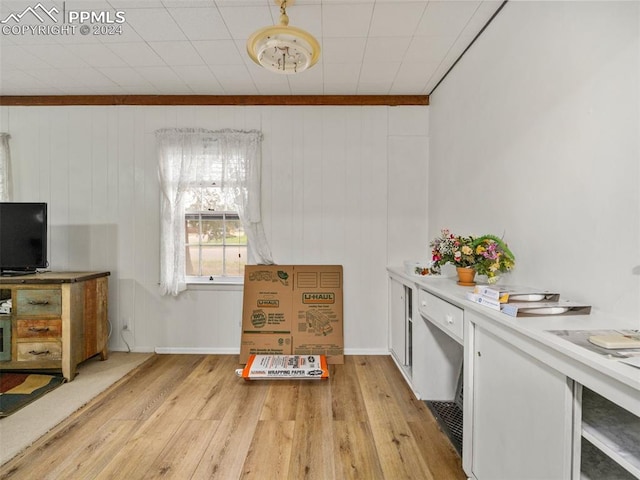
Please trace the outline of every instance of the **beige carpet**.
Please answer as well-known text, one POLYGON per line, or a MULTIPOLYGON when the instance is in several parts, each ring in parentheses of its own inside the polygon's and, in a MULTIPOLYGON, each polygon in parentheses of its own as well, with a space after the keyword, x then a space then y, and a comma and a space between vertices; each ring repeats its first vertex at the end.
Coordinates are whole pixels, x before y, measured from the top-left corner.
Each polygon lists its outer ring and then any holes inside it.
POLYGON ((101 362, 97 357, 88 360, 78 367, 78 373, 72 382, 66 383, 8 417, 0 419, 0 465, 5 463, 31 444, 40 437, 147 359, 154 354, 148 353, 110 352, 109 359, 101 362))

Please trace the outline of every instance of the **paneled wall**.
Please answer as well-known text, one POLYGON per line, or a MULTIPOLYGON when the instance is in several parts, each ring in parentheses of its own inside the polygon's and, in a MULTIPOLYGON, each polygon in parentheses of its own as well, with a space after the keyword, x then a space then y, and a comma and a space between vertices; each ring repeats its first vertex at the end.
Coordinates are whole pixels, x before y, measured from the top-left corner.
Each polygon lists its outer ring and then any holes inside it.
POLYGON ((430 139, 429 228, 434 234, 442 225, 463 233, 504 233, 517 258, 517 265, 508 282, 559 290, 566 298, 586 302, 603 311, 637 320, 640 329, 640 3, 623 2, 509 2, 430 98, 430 139))
POLYGON ((348 353, 382 353, 387 351, 387 301, 386 264, 426 257, 426 234, 428 146, 428 107, 154 107, 116 106, 110 107, 0 107, 0 130, 11 133, 15 201, 49 201, 50 221, 49 257, 51 270, 111 270, 109 316, 113 329, 109 345, 114 349, 221 352, 230 353, 239 351, 242 287, 194 287, 175 298, 159 296, 159 201, 154 130, 167 127, 185 127, 259 129, 263 131, 263 210, 266 231, 276 263, 344 264, 345 345, 348 353), (121 331, 126 322, 130 330, 121 331))

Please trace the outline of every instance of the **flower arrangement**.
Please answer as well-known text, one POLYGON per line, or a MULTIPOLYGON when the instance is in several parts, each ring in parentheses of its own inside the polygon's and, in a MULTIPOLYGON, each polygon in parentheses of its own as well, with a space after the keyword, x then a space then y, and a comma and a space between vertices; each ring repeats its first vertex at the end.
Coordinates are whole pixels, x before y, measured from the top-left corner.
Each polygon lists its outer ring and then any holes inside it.
POLYGON ((486 275, 489 283, 495 283, 500 273, 506 272, 512 270, 515 265, 515 257, 503 240, 493 235, 485 235, 478 238, 474 241, 474 247, 477 260, 473 268, 481 275, 486 275))
POLYGON ((432 259, 435 266, 439 267, 445 264, 450 263, 458 267, 469 267, 475 265, 476 259, 473 247, 473 237, 468 237, 456 236, 447 229, 442 229, 439 236, 434 239, 430 244, 432 251, 432 259))
POLYGON ((480 237, 454 235, 447 229, 442 229, 440 233, 430 244, 432 252, 433 269, 439 272, 441 266, 449 263, 457 267, 471 267, 479 274, 487 276, 489 283, 494 283, 502 272, 510 271, 515 265, 515 257, 503 240, 494 235, 484 235, 480 237))

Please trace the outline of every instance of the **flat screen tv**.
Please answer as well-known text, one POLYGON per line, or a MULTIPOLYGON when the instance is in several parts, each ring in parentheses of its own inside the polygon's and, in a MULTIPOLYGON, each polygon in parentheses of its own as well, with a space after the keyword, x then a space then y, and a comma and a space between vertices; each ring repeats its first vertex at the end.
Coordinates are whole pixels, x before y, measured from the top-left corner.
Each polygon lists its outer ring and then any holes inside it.
POLYGON ((6 275, 35 272, 39 268, 44 268, 48 267, 47 254, 47 203, 9 202, 0 202, 0 274, 6 275))

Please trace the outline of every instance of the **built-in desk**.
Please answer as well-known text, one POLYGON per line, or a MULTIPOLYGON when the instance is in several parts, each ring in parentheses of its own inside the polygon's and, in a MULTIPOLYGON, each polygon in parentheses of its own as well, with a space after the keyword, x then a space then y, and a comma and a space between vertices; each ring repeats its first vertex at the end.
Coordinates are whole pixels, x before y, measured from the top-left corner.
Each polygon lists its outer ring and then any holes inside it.
POLYGON ((99 353, 103 360, 107 358, 108 324, 108 272, 48 272, 12 277, 0 277, 0 303, 11 300, 11 311, 0 314, 0 324, 4 326, 2 336, 4 345, 0 362, 0 370, 61 370, 66 380, 71 381, 75 375, 77 364, 99 353))
MULTIPOLYGON (((455 343, 462 341, 464 390, 463 405, 463 467, 469 477, 481 480, 510 479, 640 479, 640 369, 574 344, 548 331, 560 330, 638 329, 637 321, 615 318, 593 309, 590 315, 523 317, 514 318, 466 300, 465 295, 471 288, 458 286, 452 278, 424 278, 406 275, 401 268, 388 268, 390 278, 402 280, 417 290, 418 297, 427 299, 427 306, 419 306, 422 319, 428 324, 426 340, 413 337, 414 377, 410 379, 422 385, 447 385, 451 397, 453 378, 441 379, 455 371, 445 360, 458 358, 450 353, 455 343), (420 350, 434 350, 419 356, 436 360, 418 370, 428 378, 415 379, 415 358, 420 350), (462 318, 463 330, 460 340, 457 311, 462 318), (435 301, 435 307, 428 307, 429 300, 435 301)), ((421 388, 420 398, 427 399, 432 396, 429 389, 421 388)))

